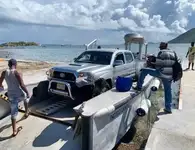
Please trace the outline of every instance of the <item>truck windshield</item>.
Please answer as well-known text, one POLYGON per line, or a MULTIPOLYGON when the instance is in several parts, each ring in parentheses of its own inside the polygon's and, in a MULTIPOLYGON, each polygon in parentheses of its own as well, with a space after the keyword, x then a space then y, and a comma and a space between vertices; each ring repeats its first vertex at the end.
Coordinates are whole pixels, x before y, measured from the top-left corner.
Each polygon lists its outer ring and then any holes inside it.
POLYGON ((76 61, 74 62, 87 63, 100 64, 105 65, 109 65, 112 57, 113 52, 109 52, 95 51, 86 51, 84 52, 74 60, 76 61))

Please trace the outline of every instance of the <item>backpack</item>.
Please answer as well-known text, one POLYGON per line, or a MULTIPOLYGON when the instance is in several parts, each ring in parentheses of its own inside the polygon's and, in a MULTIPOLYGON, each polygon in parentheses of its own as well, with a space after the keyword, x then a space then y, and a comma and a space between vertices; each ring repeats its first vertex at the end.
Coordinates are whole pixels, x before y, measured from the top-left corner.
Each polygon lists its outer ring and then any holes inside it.
POLYGON ((175 52, 174 51, 175 58, 175 62, 172 67, 173 71, 172 77, 174 82, 178 81, 179 80, 183 77, 183 71, 181 63, 178 62, 177 56, 175 52))

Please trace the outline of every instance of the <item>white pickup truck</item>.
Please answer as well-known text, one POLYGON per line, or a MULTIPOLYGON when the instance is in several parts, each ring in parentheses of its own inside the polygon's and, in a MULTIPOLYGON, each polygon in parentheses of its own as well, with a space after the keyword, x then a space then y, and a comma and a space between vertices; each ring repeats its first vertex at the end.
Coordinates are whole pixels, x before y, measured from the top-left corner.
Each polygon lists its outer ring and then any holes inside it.
MULTIPOLYGON (((82 102, 96 96, 109 90, 115 86, 115 81, 118 76, 131 76, 135 81, 139 73, 140 69, 144 67, 144 62, 142 56, 147 54, 142 52, 141 47, 144 43, 144 39, 140 36, 135 34, 127 34, 125 38, 126 49, 122 50, 116 49, 103 49, 105 48, 97 49, 88 49, 75 58, 73 62, 67 65, 55 66, 50 69, 47 73, 48 77, 48 81, 44 81, 44 87, 48 89, 48 94, 58 95, 71 98, 73 100, 82 102), (128 48, 130 43, 135 43, 139 43, 140 49, 138 53, 134 53, 128 48)), ((35 88, 33 95, 37 95, 35 88)))

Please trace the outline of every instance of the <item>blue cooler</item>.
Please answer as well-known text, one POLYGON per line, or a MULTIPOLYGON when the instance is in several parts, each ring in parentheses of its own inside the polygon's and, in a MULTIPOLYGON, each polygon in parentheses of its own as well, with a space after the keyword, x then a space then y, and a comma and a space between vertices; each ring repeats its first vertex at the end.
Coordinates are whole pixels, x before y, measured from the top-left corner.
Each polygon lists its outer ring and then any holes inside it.
POLYGON ((130 90, 132 86, 133 82, 132 78, 130 77, 122 77, 118 76, 116 80, 116 90, 120 92, 125 92, 130 90))

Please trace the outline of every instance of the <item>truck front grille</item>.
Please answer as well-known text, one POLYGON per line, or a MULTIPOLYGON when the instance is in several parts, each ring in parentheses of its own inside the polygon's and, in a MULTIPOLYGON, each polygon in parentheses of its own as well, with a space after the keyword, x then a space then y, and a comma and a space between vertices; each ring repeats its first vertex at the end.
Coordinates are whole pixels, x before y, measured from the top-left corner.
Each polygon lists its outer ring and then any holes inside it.
POLYGON ((54 71, 53 76, 55 78, 69 81, 75 81, 76 79, 75 75, 72 73, 62 72, 54 71))

